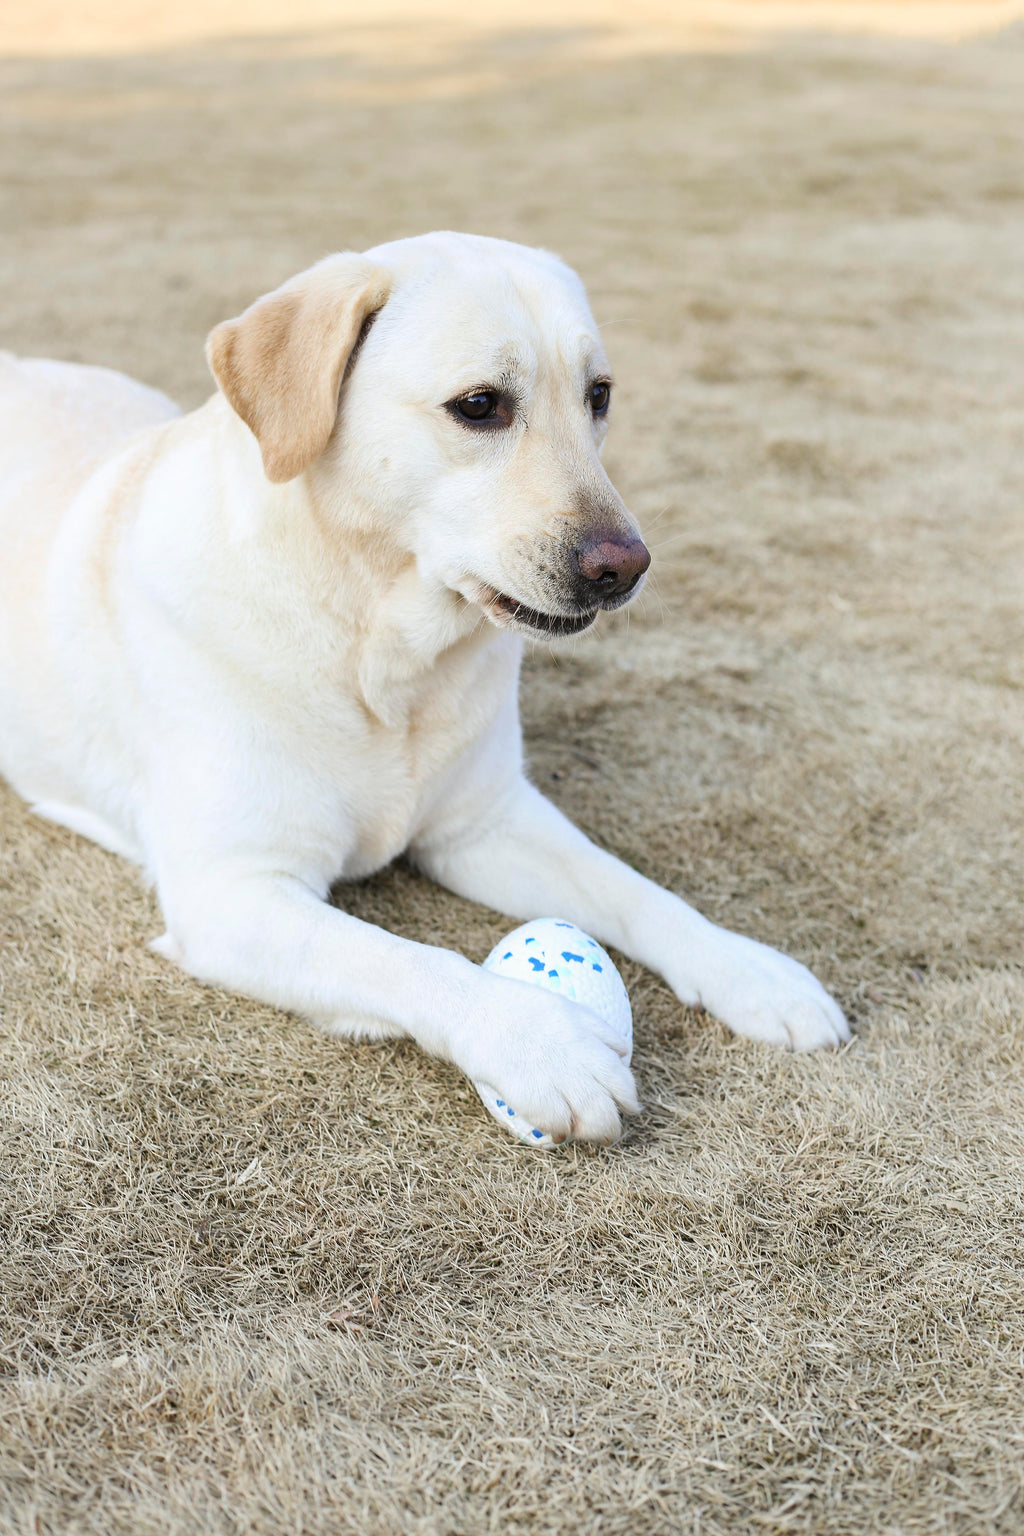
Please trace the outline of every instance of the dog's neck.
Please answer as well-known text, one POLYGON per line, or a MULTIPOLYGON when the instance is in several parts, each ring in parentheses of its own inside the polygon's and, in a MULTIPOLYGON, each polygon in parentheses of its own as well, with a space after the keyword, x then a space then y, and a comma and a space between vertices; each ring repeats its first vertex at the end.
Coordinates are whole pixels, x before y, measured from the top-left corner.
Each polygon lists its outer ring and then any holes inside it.
POLYGON ((262 485, 261 496, 225 497, 234 547, 246 553, 236 566, 233 583, 240 603, 279 639, 275 680, 284 683, 291 666, 331 670, 340 689, 354 696, 366 713, 390 729, 402 730, 430 687, 432 674, 475 671, 490 651, 518 653, 520 642, 495 630, 480 611, 455 592, 423 578, 414 554, 382 521, 378 513, 343 486, 327 488, 314 470, 278 486, 253 473, 259 461, 255 440, 220 398, 208 404, 219 415, 224 474, 237 485, 262 485))

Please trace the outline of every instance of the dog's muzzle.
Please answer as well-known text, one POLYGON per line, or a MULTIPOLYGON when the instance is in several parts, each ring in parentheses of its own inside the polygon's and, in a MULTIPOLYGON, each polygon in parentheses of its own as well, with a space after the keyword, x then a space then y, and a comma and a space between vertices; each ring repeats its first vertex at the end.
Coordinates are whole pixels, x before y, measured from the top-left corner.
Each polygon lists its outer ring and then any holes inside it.
POLYGON ((600 612, 614 610, 628 602, 637 589, 651 562, 650 554, 640 537, 620 538, 600 533, 565 552, 564 579, 556 584, 547 579, 553 601, 561 611, 554 612, 535 608, 511 594, 480 584, 474 598, 500 628, 509 625, 522 630, 555 638, 577 635, 590 628, 600 612))

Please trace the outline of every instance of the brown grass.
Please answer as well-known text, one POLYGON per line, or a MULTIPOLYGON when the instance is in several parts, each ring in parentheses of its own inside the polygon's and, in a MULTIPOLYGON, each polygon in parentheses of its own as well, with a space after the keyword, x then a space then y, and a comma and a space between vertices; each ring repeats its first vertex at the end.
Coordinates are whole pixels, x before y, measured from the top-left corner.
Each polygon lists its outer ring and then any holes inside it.
MULTIPOLYGON (((645 1112, 619 1148, 536 1156, 505 1139, 455 1072, 405 1046, 340 1046, 291 1019, 188 982, 146 952, 158 915, 127 867, 0 796, 0 930, 3 1250, 0 1254, 0 1531, 15 1533, 424 1533, 1019 1533, 1024 1526, 1024 992, 1020 838, 1022 812, 1024 60, 1020 31, 949 44, 804 32, 753 46, 600 50, 582 21, 445 37, 442 61, 423 30, 215 40, 5 60, 0 338, 18 349, 112 363, 196 403, 209 387, 200 346, 208 326, 327 250, 444 225, 551 245, 585 274, 621 386, 609 461, 657 547, 657 585, 641 611, 560 656, 536 651, 524 685, 535 777, 597 837, 722 920, 786 947, 819 969, 857 1019, 858 1039, 842 1055, 795 1059, 741 1042, 680 1009, 655 979, 629 966, 645 1112)), ((349 894, 359 914, 480 958, 505 925, 397 867, 349 894)))

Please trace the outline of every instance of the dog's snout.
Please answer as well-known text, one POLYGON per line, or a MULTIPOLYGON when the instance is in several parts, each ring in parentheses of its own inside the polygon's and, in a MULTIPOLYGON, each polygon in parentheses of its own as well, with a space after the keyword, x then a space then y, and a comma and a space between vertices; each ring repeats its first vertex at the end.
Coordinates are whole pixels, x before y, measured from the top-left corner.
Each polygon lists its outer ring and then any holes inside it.
POLYGON ((597 601, 622 595, 632 590, 650 565, 651 555, 640 537, 624 541, 608 537, 601 537, 586 542, 574 552, 578 569, 588 591, 597 601))

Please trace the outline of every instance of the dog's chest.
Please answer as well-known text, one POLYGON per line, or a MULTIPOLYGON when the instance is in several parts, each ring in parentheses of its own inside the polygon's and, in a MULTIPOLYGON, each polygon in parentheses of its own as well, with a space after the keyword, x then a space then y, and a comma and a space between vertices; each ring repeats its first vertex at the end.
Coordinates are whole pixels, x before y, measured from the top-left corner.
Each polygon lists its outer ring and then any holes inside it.
MULTIPOLYGON (((307 829, 329 862, 323 873, 328 880, 360 878, 384 866, 405 850, 437 803, 459 794, 460 765, 471 758, 480 739, 494 728, 503 711, 515 732, 516 658, 467 650, 389 690, 383 720, 364 695, 347 701, 335 728, 321 733, 311 756, 319 763, 320 792, 308 800, 323 811, 307 829)), ((515 757, 515 744, 510 742, 510 758, 515 757)))

